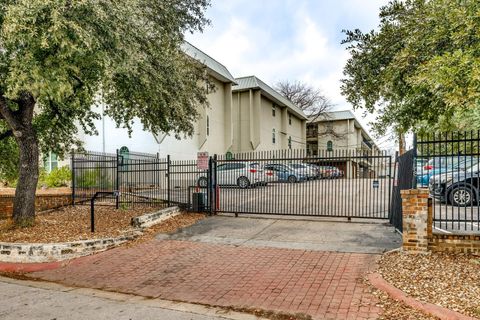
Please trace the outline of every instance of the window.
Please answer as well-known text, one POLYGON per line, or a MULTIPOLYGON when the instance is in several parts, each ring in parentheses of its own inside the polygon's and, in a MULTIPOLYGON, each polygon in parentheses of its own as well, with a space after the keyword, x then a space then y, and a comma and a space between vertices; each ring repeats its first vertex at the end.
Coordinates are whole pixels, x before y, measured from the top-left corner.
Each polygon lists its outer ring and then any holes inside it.
POLYGON ((332 141, 328 141, 327 144, 327 151, 333 151, 333 143, 332 141))
POLYGON ((276 115, 276 106, 274 105, 272 105, 272 116, 275 117, 276 115))
POLYGON ((292 114, 290 113, 289 112, 288 117, 289 125, 292 125, 292 114))
POLYGON ((292 149, 292 140, 291 136, 289 136, 288 141, 288 148, 291 149, 292 149))
POLYGON ((44 169, 49 173, 58 167, 58 158, 56 154, 52 152, 49 152, 44 158, 44 169))
POLYGON ((207 136, 209 136, 210 126, 209 120, 209 116, 207 116, 206 121, 206 132, 207 136))
POLYGON ((275 144, 276 142, 276 134, 275 129, 272 129, 272 143, 275 144))

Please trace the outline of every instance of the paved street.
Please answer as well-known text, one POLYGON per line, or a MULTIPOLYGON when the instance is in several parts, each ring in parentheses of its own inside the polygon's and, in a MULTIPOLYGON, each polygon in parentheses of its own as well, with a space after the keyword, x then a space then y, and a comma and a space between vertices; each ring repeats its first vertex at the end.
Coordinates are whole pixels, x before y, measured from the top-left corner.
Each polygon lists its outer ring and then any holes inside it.
POLYGON ((237 319, 252 320, 253 316, 245 315, 235 316, 235 314, 225 315, 211 315, 220 311, 213 309, 209 310, 201 307, 151 300, 143 300, 135 297, 111 293, 104 293, 91 290, 70 288, 41 283, 26 284, 26 282, 0 277, 0 319, 5 320, 50 320, 54 319, 59 320, 65 319, 72 320, 98 319, 125 320, 208 320, 237 319), (180 309, 190 309, 190 311, 177 311, 180 309))
MULTIPOLYGON (((376 299, 362 281, 364 274, 375 265, 377 254, 327 251, 334 250, 333 241, 327 241, 321 236, 333 237, 334 233, 327 233, 326 229, 345 227, 345 235, 336 239, 339 243, 344 243, 353 251, 362 252, 350 244, 365 236, 360 231, 362 224, 343 223, 335 225, 316 221, 280 221, 261 219, 238 219, 231 217, 214 217, 178 233, 147 242, 131 248, 121 247, 100 254, 79 259, 60 269, 33 273, 28 276, 45 280, 59 282, 67 285, 133 294, 141 296, 209 305, 259 308, 290 313, 304 313, 312 315, 314 319, 375 319, 381 311, 376 305, 376 299), (305 227, 303 235, 298 231, 305 227), (240 232, 241 228, 252 231, 240 232)), ((363 251, 379 252, 399 245, 394 242, 372 240, 363 251), (374 241, 378 244, 374 250, 374 241)), ((388 227, 366 225, 365 230, 389 233, 388 227)))

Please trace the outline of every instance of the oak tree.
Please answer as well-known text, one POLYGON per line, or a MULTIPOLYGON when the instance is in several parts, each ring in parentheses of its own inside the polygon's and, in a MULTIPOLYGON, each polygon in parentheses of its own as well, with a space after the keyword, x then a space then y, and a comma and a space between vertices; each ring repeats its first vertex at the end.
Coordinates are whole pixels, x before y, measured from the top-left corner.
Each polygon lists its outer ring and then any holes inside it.
MULTIPOLYGON (((196 107, 207 104, 206 87, 198 84, 207 81, 205 69, 183 53, 181 49, 185 32, 201 31, 208 21, 203 14, 210 0, 1 0, 0 5, 0 142, 2 154, 16 154, 14 149, 18 148, 18 167, 18 182, 16 190, 13 213, 14 221, 21 225, 32 223, 35 213, 34 202, 39 170, 39 154, 50 151, 62 154, 81 142, 76 139, 79 128, 89 134, 95 134, 94 120, 99 118, 94 105, 104 105, 106 115, 113 119, 116 124, 130 129, 134 119, 140 119, 145 129, 153 133, 166 132, 192 134, 194 121, 197 117, 196 107)), ((6 166, 0 162, 3 172, 6 166)))
POLYGON ((344 68, 345 79, 343 79, 342 92, 347 99, 356 108, 364 107, 369 111, 379 114, 373 128, 380 134, 393 127, 399 134, 412 129, 419 131, 429 131, 479 128, 480 100, 480 23, 478 17, 480 13, 480 2, 476 0, 393 0, 380 9, 380 24, 378 29, 365 33, 359 30, 346 31, 346 38, 343 42, 351 54, 350 58, 344 68))

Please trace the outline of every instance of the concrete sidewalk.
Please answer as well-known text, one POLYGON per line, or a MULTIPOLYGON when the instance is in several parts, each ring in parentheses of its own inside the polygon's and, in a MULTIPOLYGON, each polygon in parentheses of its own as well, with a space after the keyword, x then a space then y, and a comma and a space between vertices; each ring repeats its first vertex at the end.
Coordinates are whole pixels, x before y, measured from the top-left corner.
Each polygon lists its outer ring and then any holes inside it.
POLYGON ((394 228, 383 223, 349 222, 301 219, 264 218, 216 216, 205 219, 190 227, 169 235, 165 234, 158 235, 157 239, 179 240, 221 244, 242 245, 258 247, 270 247, 307 250, 359 253, 370 253, 377 254, 397 248, 401 246, 401 235, 395 232, 394 228))
POLYGON ((184 303, 178 303, 156 299, 146 299, 130 295, 106 292, 96 290, 75 288, 49 283, 16 280, 8 278, 0 277, 0 319, 9 320, 17 320, 21 319, 30 320, 36 319, 41 320, 61 319, 76 320, 92 319, 131 320, 223 320, 227 319, 238 320, 252 320, 261 319, 252 315, 184 303))

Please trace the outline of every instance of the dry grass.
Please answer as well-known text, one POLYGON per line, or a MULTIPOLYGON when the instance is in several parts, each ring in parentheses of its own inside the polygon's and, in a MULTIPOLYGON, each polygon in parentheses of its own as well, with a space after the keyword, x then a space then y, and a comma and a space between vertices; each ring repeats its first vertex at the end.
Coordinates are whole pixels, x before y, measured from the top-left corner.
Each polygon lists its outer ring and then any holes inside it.
POLYGON ((480 317, 480 257, 471 255, 438 253, 426 255, 415 255, 398 252, 394 252, 382 256, 379 262, 379 271, 386 281, 416 299, 434 304, 474 317, 480 317))

